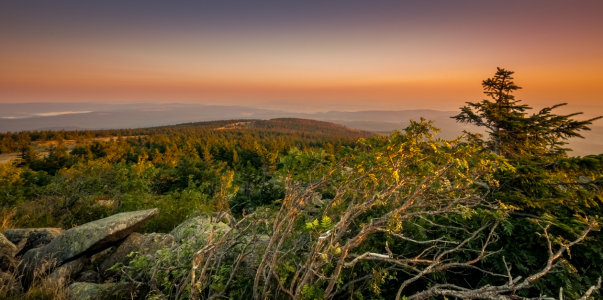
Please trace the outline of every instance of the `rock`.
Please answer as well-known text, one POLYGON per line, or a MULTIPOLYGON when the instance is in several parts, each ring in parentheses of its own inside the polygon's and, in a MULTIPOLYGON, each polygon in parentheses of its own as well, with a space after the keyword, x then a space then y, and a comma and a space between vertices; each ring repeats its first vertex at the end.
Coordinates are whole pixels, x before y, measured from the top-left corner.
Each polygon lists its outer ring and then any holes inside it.
POLYGON ((46 245, 63 232, 63 230, 59 228, 22 228, 20 229, 9 229, 4 231, 3 233, 7 238, 9 240, 17 246, 17 251, 16 256, 21 256, 25 253, 31 249, 41 247, 46 245))
POLYGON ((117 263, 121 263, 124 265, 128 265, 132 258, 127 256, 132 252, 136 252, 140 255, 148 255, 154 257, 157 251, 163 248, 171 248, 174 244, 174 239, 170 234, 158 233, 152 233, 145 236, 137 233, 133 233, 119 246, 115 253, 102 263, 100 268, 101 272, 105 278, 115 275, 113 271, 107 270, 117 263))
MULTIPOLYGON (((19 280, 16 280, 11 274, 2 272, 0 270, 0 296, 5 296, 12 297, 16 298, 23 293, 23 289, 19 280)), ((11 298, 6 298, 9 299, 11 298)))
POLYGON ((0 253, 13 256, 18 248, 13 243, 2 234, 0 234, 0 253))
POLYGON ((12 257, 5 255, 0 255, 0 271, 11 272, 13 272, 15 269, 17 265, 16 261, 12 257))
POLYGON ((266 235, 257 235, 253 237, 246 236, 245 239, 247 242, 251 238, 253 238, 247 250, 251 252, 243 258, 242 261, 243 262, 242 267, 244 274, 251 277, 255 276, 258 267, 262 256, 266 249, 270 241, 270 236, 266 235))
POLYGON ((151 233, 145 237, 145 239, 138 250, 141 255, 146 255, 155 256, 157 251, 163 248, 171 248, 174 244, 174 240, 175 240, 173 236, 169 234, 159 233, 151 233))
POLYGON ((234 227, 237 223, 236 219, 233 216, 226 212, 222 211, 218 212, 216 212, 212 213, 212 219, 216 222, 223 222, 227 224, 231 227, 234 227))
POLYGON ((123 241, 119 247, 117 247, 116 251, 100 264, 99 269, 103 277, 109 277, 114 275, 114 272, 108 272, 107 270, 117 263, 121 263, 127 265, 131 259, 126 256, 130 253, 139 249, 141 244, 146 240, 145 236, 141 234, 137 233, 132 233, 128 238, 123 241))
POLYGON ((185 240, 192 245, 197 244, 207 239, 212 231, 212 226, 214 229, 214 234, 221 234, 226 232, 231 229, 229 226, 221 222, 214 223, 208 218, 204 216, 197 216, 188 219, 174 229, 170 233, 178 243, 185 240))
POLYGON ((68 295, 70 300, 110 300, 133 299, 135 298, 137 286, 127 283, 115 283, 99 284, 83 282, 75 282, 68 287, 68 295))
POLYGON ((158 209, 151 209, 149 210, 137 211, 117 214, 97 221, 90 222, 68 230, 59 235, 44 247, 31 249, 23 255, 22 262, 19 266, 19 274, 22 274, 22 281, 26 289, 33 279, 35 272, 44 273, 50 271, 53 267, 61 264, 76 257, 95 253, 106 248, 123 239, 144 225, 154 216, 158 213, 158 209))
MULTIPOLYGON (((95 254, 90 257, 90 260, 91 264, 95 265, 99 265, 105 260, 113 253, 116 248, 117 247, 112 246, 95 254)), ((139 234, 137 233, 132 233, 129 237, 133 234, 139 234)))
POLYGON ((17 251, 17 247, 2 234, 0 234, 0 271, 13 271, 15 266, 14 257, 17 251))
POLYGON ((100 276, 97 272, 90 270, 88 270, 88 271, 81 272, 79 276, 75 281, 77 282, 100 283, 100 276))
POLYGON ((84 266, 87 260, 87 257, 80 257, 80 258, 66 263, 59 267, 54 270, 49 276, 44 279, 42 286, 48 288, 57 290, 66 285, 70 282, 77 276, 84 266))

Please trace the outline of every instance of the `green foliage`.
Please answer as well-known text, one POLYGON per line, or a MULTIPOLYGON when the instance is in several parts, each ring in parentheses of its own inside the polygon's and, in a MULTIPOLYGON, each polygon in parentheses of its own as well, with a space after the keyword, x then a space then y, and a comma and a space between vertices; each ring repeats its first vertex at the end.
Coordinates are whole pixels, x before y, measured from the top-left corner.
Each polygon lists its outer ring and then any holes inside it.
POLYGON ((292 119, 269 120, 242 120, 196 123, 147 129, 92 131, 42 131, 0 134, 0 141, 13 151, 22 150, 20 162, 0 165, 0 208, 4 211, 17 207, 14 226, 40 227, 45 226, 71 227, 119 212, 155 207, 163 212, 146 226, 145 231, 168 231, 196 212, 208 213, 230 209, 236 214, 253 210, 257 207, 270 204, 284 197, 285 185, 276 172, 283 167, 278 158, 292 149, 311 150, 328 145, 352 145, 357 137, 370 135, 369 133, 349 130, 342 126, 323 122, 292 119), (43 142, 47 155, 42 157, 35 153, 34 146, 39 149, 43 142), (235 124, 246 123, 244 127, 235 124), (114 135, 116 139, 106 139, 114 135))
MULTIPOLYGON (((387 138, 382 136, 359 140, 356 148, 344 147, 335 156, 325 151, 305 152, 294 150, 280 160, 283 165, 282 173, 287 179, 287 193, 273 226, 276 248, 266 250, 271 253, 270 260, 297 266, 294 277, 279 263, 275 267, 284 288, 307 299, 331 298, 335 295, 354 295, 354 298, 385 299, 395 296, 397 290, 395 286, 412 277, 414 272, 423 268, 420 264, 404 270, 404 263, 399 265, 405 272, 396 272, 386 259, 419 257, 436 251, 450 250, 446 243, 469 238, 471 232, 505 220, 507 208, 487 209, 477 204, 484 189, 482 185, 494 184, 493 173, 497 169, 512 173, 515 169, 499 156, 485 152, 476 144, 436 139, 432 133, 437 130, 430 121, 422 120, 410 124, 404 133, 396 132, 387 138), (429 250, 424 248, 422 242, 429 244, 431 240, 443 241, 442 245, 437 244, 429 250), (408 242, 400 237, 409 237, 417 243, 408 242), (310 276, 307 282, 299 282, 305 276, 310 276), (316 194, 325 196, 317 201, 316 194)), ((471 239, 470 247, 448 257, 449 261, 461 262, 473 256, 476 250, 487 237, 486 233, 471 239)), ((444 271, 431 274, 432 281, 455 281, 454 277, 444 271)), ((426 282, 422 281, 413 284, 407 289, 409 293, 420 291, 426 282)), ((261 283, 271 286, 269 281, 261 283)))
POLYGON ((331 220, 328 216, 324 216, 320 222, 318 221, 320 220, 316 219, 314 221, 306 223, 306 228, 310 231, 315 231, 319 232, 328 230, 332 227, 331 220))
POLYGON ((320 286, 306 285, 302 287, 301 295, 302 295, 301 299, 308 300, 320 300, 324 299, 323 290, 320 286))
POLYGON ((157 251, 153 257, 149 255, 145 255, 135 252, 128 254, 132 259, 127 266, 119 263, 113 266, 111 270, 125 274, 128 279, 135 281, 140 281, 153 284, 155 290, 145 296, 150 299, 162 299, 158 296, 163 295, 174 297, 178 294, 182 297, 187 298, 190 296, 191 286, 188 284, 182 287, 173 283, 183 283, 192 266, 192 256, 195 250, 192 245, 184 243, 175 251, 164 248, 157 251))
MULTIPOLYGON (((534 221, 551 224, 553 233, 570 237, 575 236, 582 230, 583 218, 597 220, 601 213, 603 162, 601 155, 567 158, 566 139, 573 137, 581 137, 580 130, 590 130, 588 126, 601 117, 578 121, 571 118, 580 114, 556 115, 551 112, 565 103, 546 108, 537 113, 528 116, 527 111, 531 108, 526 105, 519 105, 511 93, 519 88, 512 81, 512 72, 499 68, 494 77, 483 81, 484 91, 492 99, 476 103, 470 103, 454 118, 460 122, 471 123, 488 128, 490 139, 484 140, 479 135, 469 134, 469 140, 481 144, 485 150, 506 156, 516 172, 498 171, 492 177, 498 184, 492 187, 488 199, 513 208, 507 221, 502 223, 504 233, 501 240, 505 247, 504 254, 510 264, 523 276, 531 275, 545 262, 541 254, 547 247, 541 236, 534 234, 540 229, 534 221)), ((538 282, 537 288, 541 293, 554 294, 562 287, 567 298, 577 298, 601 276, 600 270, 603 266, 603 249, 600 237, 594 236, 566 257, 555 273, 538 282)), ((505 268, 495 263, 489 267, 500 271, 505 268)), ((528 295, 525 290, 522 295, 528 295)))
POLYGON ((23 194, 24 179, 21 176, 23 169, 19 168, 13 163, 6 163, 4 164, 0 164, 0 206, 8 206, 15 205, 18 201, 22 200, 23 194))

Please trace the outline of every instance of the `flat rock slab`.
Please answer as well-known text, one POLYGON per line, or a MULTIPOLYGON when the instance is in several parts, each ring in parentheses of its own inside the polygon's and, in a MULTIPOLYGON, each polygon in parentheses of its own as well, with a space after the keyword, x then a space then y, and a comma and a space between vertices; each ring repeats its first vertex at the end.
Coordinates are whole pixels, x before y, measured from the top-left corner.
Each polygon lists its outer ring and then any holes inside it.
POLYGON ((32 249, 44 246, 48 244, 55 238, 60 235, 64 231, 60 228, 19 228, 17 229, 9 229, 4 231, 3 233, 6 237, 9 240, 17 246, 17 252, 15 256, 20 256, 32 249))
POLYGON ((57 237, 44 247, 32 249, 25 253, 19 266, 19 273, 23 275, 23 282, 26 287, 30 284, 34 277, 35 272, 41 274, 46 273, 51 270, 54 266, 58 266, 79 256, 91 254, 104 249, 125 238, 133 232, 143 226, 153 217, 158 213, 157 209, 121 213, 99 220, 84 224, 80 226, 67 230, 57 237))

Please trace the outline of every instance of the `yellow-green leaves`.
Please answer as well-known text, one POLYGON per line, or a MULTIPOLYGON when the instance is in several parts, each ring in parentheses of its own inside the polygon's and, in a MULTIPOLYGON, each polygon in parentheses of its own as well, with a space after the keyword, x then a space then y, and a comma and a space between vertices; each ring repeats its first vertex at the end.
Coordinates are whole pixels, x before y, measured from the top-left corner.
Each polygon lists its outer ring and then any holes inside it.
POLYGON ((331 228, 332 224, 331 219, 327 216, 326 216, 322 218, 322 220, 315 219, 311 222, 306 223, 306 229, 310 230, 311 231, 316 231, 327 230, 331 228))
POLYGON ((395 178, 396 183, 399 183, 400 179, 398 170, 395 170, 392 175, 393 175, 394 180, 395 178))
POLYGON ((311 230, 315 230, 315 229, 319 228, 320 224, 319 226, 319 222, 316 218, 314 221, 306 223, 306 229, 311 230))
POLYGON ((396 233, 400 233, 402 231, 403 227, 402 220, 400 214, 399 214, 395 213, 397 214, 392 215, 388 221, 388 229, 392 232, 396 233))
POLYGON ((470 219, 475 215, 478 213, 473 209, 465 206, 459 205, 456 207, 457 211, 461 216, 464 219, 470 219))
POLYGON ((377 182, 378 181, 376 175, 374 174, 369 174, 369 178, 374 182, 377 182))
POLYGON ((20 187, 25 183, 21 176, 22 169, 17 167, 12 163, 8 163, 0 164, 0 206, 8 204, 12 204, 17 201, 20 197, 20 187))

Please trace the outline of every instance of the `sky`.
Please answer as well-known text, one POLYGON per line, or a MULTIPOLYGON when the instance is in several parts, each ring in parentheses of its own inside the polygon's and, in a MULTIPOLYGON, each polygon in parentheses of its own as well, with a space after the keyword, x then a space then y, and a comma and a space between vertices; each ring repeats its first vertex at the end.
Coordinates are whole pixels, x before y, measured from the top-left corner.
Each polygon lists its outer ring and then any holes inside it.
POLYGON ((0 103, 47 102, 172 102, 237 105, 307 111, 384 109, 393 110, 426 108, 441 110, 455 110, 465 102, 483 100, 481 81, 492 76, 499 66, 516 72, 514 81, 524 89, 516 93, 518 98, 536 107, 569 101, 571 109, 583 110, 588 114, 603 114, 603 0, 564 1, 548 0, 514 1, 460 1, 438 0, 412 1, 356 0, 302 1, 162 0, 94 1, 0 0, 0 103))

